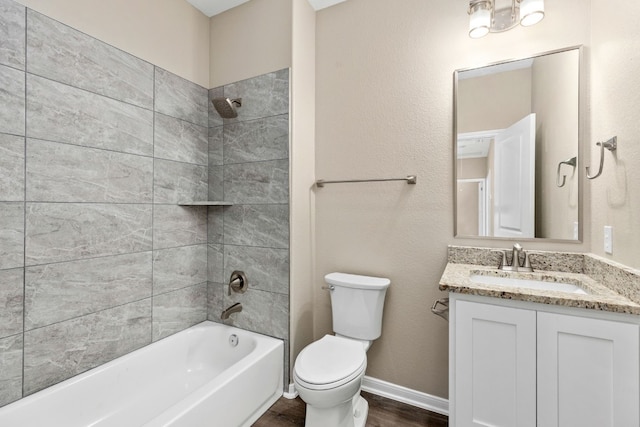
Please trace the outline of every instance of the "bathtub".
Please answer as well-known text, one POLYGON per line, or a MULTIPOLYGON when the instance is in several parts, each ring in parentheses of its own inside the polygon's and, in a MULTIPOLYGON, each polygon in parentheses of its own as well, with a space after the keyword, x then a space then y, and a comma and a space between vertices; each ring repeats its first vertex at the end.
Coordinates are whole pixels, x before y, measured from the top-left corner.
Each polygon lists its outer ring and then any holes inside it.
POLYGON ((5 427, 151 427, 250 426, 283 394, 283 341, 216 323, 206 321, 197 325, 8 405, 0 409, 0 426, 5 427))

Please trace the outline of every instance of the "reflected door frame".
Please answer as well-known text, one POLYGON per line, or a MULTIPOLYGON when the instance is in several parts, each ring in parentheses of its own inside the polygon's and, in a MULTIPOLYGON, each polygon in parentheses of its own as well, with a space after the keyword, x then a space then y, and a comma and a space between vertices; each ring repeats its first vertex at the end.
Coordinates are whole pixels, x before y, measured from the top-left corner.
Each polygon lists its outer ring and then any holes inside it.
POLYGON ((478 236, 488 236, 489 228, 489 220, 490 214, 488 208, 490 206, 488 182, 488 178, 470 178, 466 179, 457 179, 458 184, 463 183, 477 183, 478 187, 478 236))
MULTIPOLYGON (((472 178, 464 179, 456 178, 457 183, 462 182, 478 182, 482 181, 484 184, 484 198, 481 203, 479 199, 479 206, 483 207, 482 212, 479 212, 478 218, 479 222, 479 231, 478 235, 481 237, 493 237, 493 207, 492 184, 491 175, 489 174, 484 178, 472 178)), ((491 129, 493 130, 478 131, 459 133, 457 136, 457 145, 461 142, 475 140, 494 140, 496 136, 506 129, 491 129)), ((458 155, 456 148, 456 156, 458 155)), ((458 192, 456 190, 456 198, 458 192)))

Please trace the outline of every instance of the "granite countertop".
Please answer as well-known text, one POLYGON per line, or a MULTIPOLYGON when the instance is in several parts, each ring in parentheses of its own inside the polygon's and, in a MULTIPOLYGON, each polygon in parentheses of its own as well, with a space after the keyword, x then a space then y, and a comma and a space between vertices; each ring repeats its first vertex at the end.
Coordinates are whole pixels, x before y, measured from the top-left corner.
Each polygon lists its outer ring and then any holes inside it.
MULTIPOLYGON (((449 247, 449 261, 441 278, 439 285, 440 290, 459 293, 563 306, 599 310, 620 313, 640 315, 640 304, 628 297, 635 297, 637 293, 625 291, 626 296, 619 292, 621 288, 612 286, 605 280, 597 280, 591 276, 582 272, 582 260, 574 265, 569 262, 569 268, 561 268, 562 271, 539 270, 534 267, 534 272, 508 272, 500 270, 495 265, 491 253, 489 262, 478 262, 477 252, 470 258, 464 256, 460 258, 460 247, 449 247), (577 285, 589 294, 571 293, 553 290, 542 290, 523 288, 505 285, 478 283, 471 280, 471 275, 475 275, 540 280, 547 282, 557 282, 577 285)), ((539 259, 545 258, 545 253, 539 252, 539 259)))

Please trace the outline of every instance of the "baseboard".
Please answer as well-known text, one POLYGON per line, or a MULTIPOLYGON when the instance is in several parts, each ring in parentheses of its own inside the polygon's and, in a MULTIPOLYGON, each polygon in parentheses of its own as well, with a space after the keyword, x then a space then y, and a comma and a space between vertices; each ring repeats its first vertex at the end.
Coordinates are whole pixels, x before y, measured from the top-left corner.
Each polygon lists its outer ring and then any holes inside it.
POLYGON ((440 414, 448 416, 449 410, 449 405, 448 400, 404 387, 371 377, 365 376, 363 380, 362 389, 367 392, 391 399, 403 403, 431 411, 440 414))
MULTIPOLYGON (((448 400, 404 387, 368 376, 363 377, 362 390, 377 395, 406 404, 424 409, 440 414, 449 416, 449 405, 448 400)), ((290 399, 294 399, 299 395, 295 388, 295 384, 289 384, 289 389, 283 393, 283 397, 290 399)))
POLYGON ((292 383, 290 383, 288 388, 289 389, 284 391, 283 396, 284 397, 288 399, 295 399, 298 395, 298 393, 296 389, 295 390, 295 385, 292 383))

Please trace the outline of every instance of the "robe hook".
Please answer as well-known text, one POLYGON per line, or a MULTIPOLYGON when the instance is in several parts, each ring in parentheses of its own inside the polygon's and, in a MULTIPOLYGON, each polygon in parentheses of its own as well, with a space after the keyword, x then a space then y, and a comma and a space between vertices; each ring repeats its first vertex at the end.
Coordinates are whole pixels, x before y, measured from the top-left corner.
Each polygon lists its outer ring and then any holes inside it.
POLYGON ((605 148, 612 152, 617 149, 617 136, 615 136, 610 139, 604 142, 597 142, 596 146, 600 146, 600 158, 599 171, 594 175, 592 177, 589 173, 590 168, 586 166, 586 173, 588 179, 594 179, 600 176, 603 170, 604 156, 604 150, 605 148))

